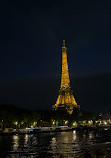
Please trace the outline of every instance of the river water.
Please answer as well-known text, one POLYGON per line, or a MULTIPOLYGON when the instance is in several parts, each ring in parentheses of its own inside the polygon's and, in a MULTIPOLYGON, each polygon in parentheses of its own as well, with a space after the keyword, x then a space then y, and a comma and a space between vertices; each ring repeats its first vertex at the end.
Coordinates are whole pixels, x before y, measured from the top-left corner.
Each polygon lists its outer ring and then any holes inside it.
POLYGON ((34 134, 30 135, 24 134, 26 135, 20 135, 0 136, 0 158, 28 158, 111 158, 111 131, 106 128, 102 129, 104 130, 92 131, 75 131, 77 130, 66 132, 48 133, 34 134))

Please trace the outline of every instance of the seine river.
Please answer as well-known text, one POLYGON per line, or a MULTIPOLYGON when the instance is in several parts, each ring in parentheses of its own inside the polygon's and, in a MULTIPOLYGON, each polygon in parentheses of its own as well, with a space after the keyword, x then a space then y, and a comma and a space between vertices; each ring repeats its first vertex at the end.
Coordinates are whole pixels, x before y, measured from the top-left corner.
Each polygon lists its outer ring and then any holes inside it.
POLYGON ((96 131, 76 131, 76 130, 68 132, 46 133, 29 135, 25 134, 27 135, 0 136, 0 158, 28 158, 111 158, 111 131, 106 128, 105 129, 96 131))

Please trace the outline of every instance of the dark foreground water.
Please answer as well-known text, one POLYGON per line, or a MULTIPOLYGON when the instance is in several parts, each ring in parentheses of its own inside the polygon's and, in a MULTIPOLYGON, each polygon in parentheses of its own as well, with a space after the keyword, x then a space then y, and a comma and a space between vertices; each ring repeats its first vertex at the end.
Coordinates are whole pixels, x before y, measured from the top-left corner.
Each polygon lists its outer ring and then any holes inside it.
POLYGON ((35 157, 44 158, 111 158, 111 130, 103 129, 104 130, 92 131, 76 131, 76 130, 69 132, 48 133, 37 134, 33 135, 22 135, 4 136, 0 136, 0 158, 4 157, 9 158, 37 158, 35 157))

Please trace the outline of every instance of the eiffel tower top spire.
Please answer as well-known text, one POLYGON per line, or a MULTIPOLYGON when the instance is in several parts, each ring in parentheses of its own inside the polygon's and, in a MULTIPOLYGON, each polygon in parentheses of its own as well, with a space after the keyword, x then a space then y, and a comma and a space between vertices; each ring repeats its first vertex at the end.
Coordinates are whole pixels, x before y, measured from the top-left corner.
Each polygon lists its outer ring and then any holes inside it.
POLYGON ((61 89, 65 88, 69 88, 70 84, 69 75, 68 69, 67 56, 67 48, 65 46, 65 40, 63 40, 62 54, 62 69, 61 82, 61 89))
POLYGON ((65 40, 63 40, 63 47, 65 47, 65 40))

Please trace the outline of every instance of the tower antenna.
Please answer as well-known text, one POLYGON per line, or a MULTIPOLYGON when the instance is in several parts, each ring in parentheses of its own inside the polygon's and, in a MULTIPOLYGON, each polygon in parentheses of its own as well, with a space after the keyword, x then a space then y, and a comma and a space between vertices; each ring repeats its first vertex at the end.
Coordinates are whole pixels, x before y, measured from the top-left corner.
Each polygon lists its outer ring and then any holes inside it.
POLYGON ((63 47, 65 47, 65 40, 63 40, 63 47))

